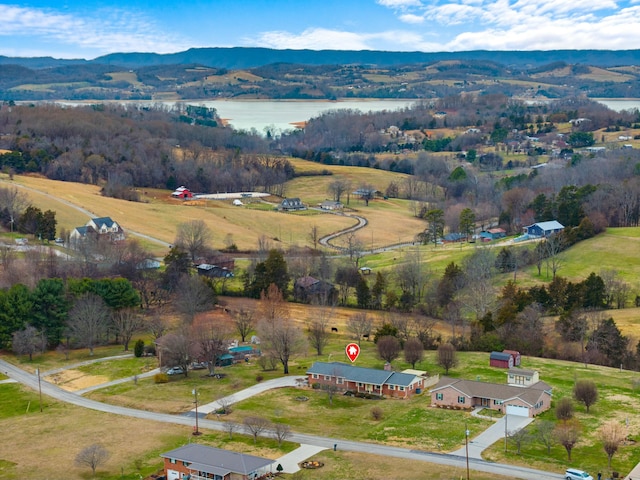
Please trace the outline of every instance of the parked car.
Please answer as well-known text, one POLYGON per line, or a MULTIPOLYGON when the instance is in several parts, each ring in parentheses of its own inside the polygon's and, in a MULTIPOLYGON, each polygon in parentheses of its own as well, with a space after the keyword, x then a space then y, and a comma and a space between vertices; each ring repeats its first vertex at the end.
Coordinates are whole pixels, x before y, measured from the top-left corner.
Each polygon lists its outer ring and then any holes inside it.
POLYGON ((566 470, 565 475, 566 480, 593 480, 593 477, 586 472, 581 470, 571 468, 566 470))
POLYGON ((207 367, 207 362, 193 362, 190 366, 191 369, 195 370, 202 369, 206 369, 207 367))
POLYGON ((167 375, 173 375, 184 374, 184 371, 182 367, 176 366, 177 367, 173 367, 166 371, 167 375))

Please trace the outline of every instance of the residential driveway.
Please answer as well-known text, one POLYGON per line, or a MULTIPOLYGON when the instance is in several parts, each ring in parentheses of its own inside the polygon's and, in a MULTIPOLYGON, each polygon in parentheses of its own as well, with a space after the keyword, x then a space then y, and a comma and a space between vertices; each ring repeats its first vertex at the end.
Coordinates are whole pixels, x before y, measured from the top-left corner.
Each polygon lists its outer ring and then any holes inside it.
POLYGON ((297 449, 281 457, 274 461, 276 468, 278 464, 282 465, 284 473, 294 473, 300 470, 299 464, 311 458, 318 453, 326 449, 325 447, 306 444, 302 444, 297 449))
MULTIPOLYGON (((486 449, 498 441, 505 438, 505 432, 513 432, 521 429, 533 422, 534 418, 523 417, 512 415, 505 415, 479 435, 469 440, 468 448, 469 458, 482 459, 482 451, 486 449)), ((450 454, 466 457, 466 447, 464 446, 450 454)))
MULTIPOLYGON (((262 382, 245 389, 223 398, 219 401, 215 401, 198 406, 198 416, 204 416, 221 408, 222 406, 221 402, 227 405, 230 405, 275 388, 292 387, 298 386, 302 380, 306 380, 306 377, 291 376, 278 378, 262 382)), ((195 408, 190 411, 195 413, 195 408)))

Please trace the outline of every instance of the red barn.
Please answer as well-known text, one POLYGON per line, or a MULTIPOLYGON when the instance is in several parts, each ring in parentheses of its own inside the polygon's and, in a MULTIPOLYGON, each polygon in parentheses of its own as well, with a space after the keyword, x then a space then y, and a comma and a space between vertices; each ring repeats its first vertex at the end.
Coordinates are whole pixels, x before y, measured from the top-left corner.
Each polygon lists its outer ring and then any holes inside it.
POLYGON ((180 186, 170 195, 174 198, 186 199, 190 199, 193 198, 193 193, 187 188, 183 186, 180 186))

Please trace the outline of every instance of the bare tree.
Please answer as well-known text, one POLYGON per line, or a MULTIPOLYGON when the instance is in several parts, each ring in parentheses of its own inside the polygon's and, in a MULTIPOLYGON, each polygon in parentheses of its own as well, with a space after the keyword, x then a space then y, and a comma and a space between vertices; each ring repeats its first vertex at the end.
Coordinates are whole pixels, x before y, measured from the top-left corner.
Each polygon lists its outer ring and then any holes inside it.
POLYGON ((203 254, 212 237, 212 233, 208 226, 201 220, 191 220, 191 221, 179 224, 178 226, 175 244, 187 252, 188 252, 191 258, 192 262, 196 262, 197 257, 203 254))
POLYGON ((476 320, 482 318, 488 311, 495 296, 492 281, 494 275, 495 255, 490 249, 485 248, 475 249, 473 254, 466 259, 464 263, 465 285, 463 298, 466 306, 475 314, 476 320))
POLYGON ((308 329, 308 337, 310 346, 315 349, 318 356, 322 355, 324 349, 328 344, 330 337, 329 327, 332 316, 333 309, 330 307, 319 307, 316 311, 316 315, 314 319, 310 321, 308 329))
POLYGON ((284 300, 281 292, 275 284, 271 284, 266 293, 262 291, 259 307, 259 318, 258 331, 262 342, 270 352, 278 358, 283 366, 284 374, 289 374, 289 361, 291 357, 303 351, 305 344, 303 335, 298 326, 294 324, 290 316, 288 303, 284 300))
POLYGON ((216 363, 219 357, 228 351, 228 341, 230 334, 229 328, 223 323, 208 318, 196 321, 192 327, 193 340, 197 343, 197 349, 200 355, 200 359, 206 361, 210 376, 214 376, 216 363))
POLYGON ((198 276, 188 276, 180 283, 177 290, 176 307, 184 316, 186 321, 192 323, 197 313, 203 312, 211 308, 215 302, 215 295, 210 285, 206 283, 202 277, 198 276))
POLYGON ((555 278, 558 271, 561 267, 564 259, 562 253, 565 249, 566 245, 563 235, 554 233, 544 241, 547 276, 549 268, 551 268, 552 274, 552 278, 555 278))
POLYGON ((355 232, 350 232, 346 237, 346 244, 345 249, 348 255, 350 260, 357 269, 360 261, 364 254, 364 245, 362 241, 356 237, 355 232))
POLYGON ((389 363, 390 363, 399 356, 401 349, 399 340, 395 337, 390 335, 385 335, 378 339, 377 345, 378 355, 384 360, 389 363))
POLYGON ((405 360, 412 365, 412 368, 415 368, 415 364, 423 360, 424 354, 424 348, 422 343, 419 339, 414 337, 415 338, 409 338, 405 343, 404 348, 404 352, 405 360))
POLYGON ((9 216, 10 228, 12 232, 15 230, 15 225, 19 220, 20 215, 30 204, 29 198, 27 194, 18 190, 17 188, 14 187, 10 188, 0 188, 0 203, 6 211, 9 216))
POLYGON ((555 415, 557 419, 565 422, 573 418, 574 414, 574 408, 573 401, 568 397, 563 397, 558 400, 555 410, 555 415))
POLYGON ((522 446, 531 439, 531 435, 527 428, 522 428, 512 431, 508 432, 508 438, 516 445, 517 449, 517 454, 520 455, 522 446))
POLYGON ((371 333, 373 325, 373 321, 365 312, 361 312, 351 316, 349 318, 347 321, 347 328, 349 332, 353 334, 354 338, 360 346, 360 341, 363 337, 367 338, 371 333))
POLYGON ((157 341, 159 352, 159 358, 161 362, 161 366, 182 367, 185 377, 188 376, 188 367, 192 359, 197 352, 195 350, 195 343, 189 334, 188 330, 183 327, 176 333, 171 333, 164 336, 157 341))
POLYGON ((19 355, 29 355, 29 361, 32 361, 33 354, 39 352, 44 352, 46 348, 46 338, 43 332, 39 331, 34 327, 28 324, 25 329, 14 332, 12 342, 12 348, 15 353, 19 355))
POLYGON ((308 236, 309 240, 311 243, 314 250, 317 250, 317 246, 319 242, 320 238, 320 234, 317 225, 313 225, 310 230, 308 236))
POLYGON ((344 179, 335 179, 329 184, 328 189, 334 200, 334 201, 339 202, 341 201, 341 198, 344 193, 351 188, 351 184, 348 180, 344 179))
POLYGON ((614 420, 611 420, 602 425, 599 430, 599 437, 603 444, 603 448, 607 455, 608 459, 608 468, 611 469, 611 462, 612 458, 617 451, 619 447, 624 441, 626 437, 625 427, 614 420))
POLYGON ((122 340, 125 352, 129 350, 129 344, 134 334, 140 331, 144 324, 142 317, 139 312, 132 308, 123 308, 113 312, 112 317, 112 323, 115 329, 116 333, 120 338, 122 340))
POLYGON ((546 446, 548 455, 551 453, 551 448, 555 441, 554 432, 555 426, 554 422, 546 420, 542 420, 538 425, 537 432, 537 437, 540 442, 546 446))
POLYGON ((568 456, 568 461, 571 462, 571 453, 573 448, 579 439, 581 430, 580 425, 577 421, 568 421, 557 425, 555 431, 555 437, 558 443, 560 443, 566 449, 568 456))
POLYGON ((255 443, 257 443, 257 438, 260 434, 271 426, 271 422, 265 418, 252 416, 244 419, 243 424, 246 431, 252 435, 255 443))
POLYGON ((110 456, 110 452, 106 448, 99 444, 93 444, 81 450, 75 458, 75 463, 80 466, 88 466, 92 471, 92 475, 95 476, 96 470, 107 461, 110 456))
POLYGON ((274 438, 278 441, 278 445, 281 446, 283 441, 291 435, 291 429, 289 425, 281 423, 274 423, 273 428, 273 434, 274 438))
POLYGON ((235 328, 237 332, 241 338, 241 342, 246 342, 246 339, 251 333, 254 329, 255 322, 254 319, 254 311, 252 310, 242 308, 238 311, 233 314, 235 328))
POLYGON ((584 404, 586 408, 586 412, 589 413, 590 406, 594 404, 598 399, 598 391, 597 387, 593 381, 589 380, 578 380, 574 386, 573 393, 574 398, 579 402, 584 404))
POLYGON ((81 345, 88 348, 91 357, 93 354, 94 347, 99 344, 103 336, 107 329, 110 316, 109 309, 102 298, 92 293, 85 293, 75 303, 69 314, 68 326, 71 334, 81 345))
POLYGON ((235 422, 225 422, 224 425, 224 430, 228 433, 230 441, 233 437, 233 433, 240 430, 241 425, 235 422))
POLYGON ((164 335, 167 331, 169 327, 165 309, 160 307, 155 309, 151 315, 146 319, 145 323, 145 327, 147 331, 151 334, 154 340, 157 340, 164 335))
POLYGON ((439 346, 437 351, 438 357, 438 364, 445 369, 445 375, 448 375, 449 370, 457 365, 458 361, 455 347, 450 343, 446 343, 439 346))

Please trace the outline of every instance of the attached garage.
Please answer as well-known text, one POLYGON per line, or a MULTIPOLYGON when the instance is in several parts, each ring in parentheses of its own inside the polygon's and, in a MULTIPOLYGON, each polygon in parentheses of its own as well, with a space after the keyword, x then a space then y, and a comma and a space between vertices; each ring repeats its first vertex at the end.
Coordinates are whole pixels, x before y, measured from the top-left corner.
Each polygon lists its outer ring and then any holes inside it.
POLYGON ((529 408, 524 406, 516 405, 507 405, 506 408, 506 414, 508 415, 512 415, 524 417, 529 417, 529 408))

